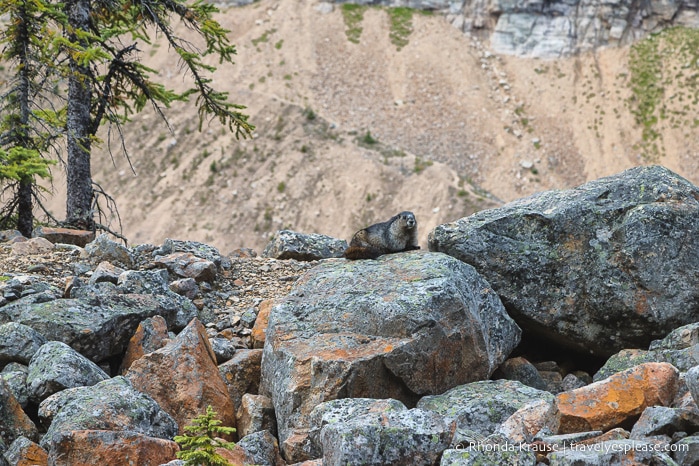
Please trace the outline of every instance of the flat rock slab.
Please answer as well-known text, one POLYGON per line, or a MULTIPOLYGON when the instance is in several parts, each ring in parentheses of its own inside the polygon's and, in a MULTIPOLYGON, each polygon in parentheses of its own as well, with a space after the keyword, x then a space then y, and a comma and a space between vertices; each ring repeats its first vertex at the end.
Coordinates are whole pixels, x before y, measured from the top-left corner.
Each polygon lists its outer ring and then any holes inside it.
POLYGON ((168 322, 174 322, 176 309, 165 310, 155 297, 136 294, 105 294, 83 299, 61 299, 40 303, 26 302, 22 299, 0 308, 0 324, 13 321, 32 328, 49 340, 62 341, 92 361, 100 361, 123 353, 130 339, 140 322, 148 317, 163 315, 168 322))

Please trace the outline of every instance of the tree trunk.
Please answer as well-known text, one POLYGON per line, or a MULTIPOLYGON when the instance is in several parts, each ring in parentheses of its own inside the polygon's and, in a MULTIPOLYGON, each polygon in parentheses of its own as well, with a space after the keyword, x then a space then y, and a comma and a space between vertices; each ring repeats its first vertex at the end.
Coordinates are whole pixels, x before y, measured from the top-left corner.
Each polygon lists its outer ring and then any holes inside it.
MULTIPOLYGON (((17 19, 20 23, 16 40, 19 44, 18 50, 19 68, 19 77, 16 96, 18 101, 19 110, 20 126, 14 129, 15 144, 28 148, 32 145, 29 137, 30 99, 30 79, 31 68, 27 51, 31 41, 28 26, 30 19, 24 1, 20 6, 17 19)), ((34 178, 30 176, 21 178, 16 195, 18 202, 18 213, 17 228, 24 237, 31 238, 33 231, 33 206, 32 197, 34 178)))
POLYGON ((18 213, 17 228, 24 237, 31 238, 33 231, 33 205, 32 201, 33 181, 32 179, 23 179, 19 184, 17 195, 18 201, 18 213))
MULTIPOLYGON (((91 124, 90 113, 92 97, 92 86, 90 68, 71 60, 71 74, 68 81, 67 134, 67 186, 66 223, 84 229, 94 229, 94 222, 92 209, 93 192, 90 161, 91 149, 90 130, 91 124)), ((89 31, 90 0, 69 0, 66 4, 69 25, 75 30, 89 31)), ((78 40, 75 34, 70 34, 70 40, 84 46, 88 45, 84 41, 78 40)))

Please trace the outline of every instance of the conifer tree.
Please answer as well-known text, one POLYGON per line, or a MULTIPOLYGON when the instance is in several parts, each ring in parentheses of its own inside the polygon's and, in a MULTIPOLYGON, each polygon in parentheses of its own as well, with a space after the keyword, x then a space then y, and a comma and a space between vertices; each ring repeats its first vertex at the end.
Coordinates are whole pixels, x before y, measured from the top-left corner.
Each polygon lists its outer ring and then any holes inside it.
POLYGON ((24 236, 31 237, 33 229, 33 207, 38 188, 35 182, 36 177, 50 178, 49 166, 52 162, 42 156, 50 148, 57 133, 55 129, 56 114, 48 110, 51 106, 46 90, 53 87, 45 85, 51 80, 48 75, 53 56, 41 32, 62 15, 56 6, 40 0, 0 0, 0 16, 8 17, 6 30, 0 31, 0 61, 11 65, 13 71, 0 97, 0 183, 4 186, 3 193, 9 198, 0 212, 0 228, 16 227, 24 236))
POLYGON ((175 436, 173 440, 181 446, 181 451, 177 453, 177 458, 185 461, 185 465, 210 466, 230 466, 229 462, 215 450, 219 448, 232 450, 236 443, 224 440, 219 437, 233 434, 237 430, 231 427, 221 426, 222 422, 216 418, 217 414, 209 404, 205 414, 201 414, 192 420, 192 424, 184 427, 185 434, 181 436, 175 436))
POLYGON ((214 6, 199 0, 187 5, 183 0, 66 0, 63 4, 46 0, 0 0, 0 14, 11 17, 5 30, 0 30, 1 59, 15 63, 9 89, 1 94, 0 117, 0 183, 4 180, 15 190, 14 200, 0 214, 8 218, 17 213, 23 234, 31 234, 31 199, 36 188, 35 176, 49 177, 47 152, 58 134, 66 137, 66 157, 60 157, 65 163, 67 183, 66 224, 87 229, 95 229, 96 197, 91 172, 91 149, 98 143, 97 132, 103 124, 114 125, 121 138, 123 123, 150 103, 164 120, 163 108, 175 101, 186 101, 195 96, 200 120, 200 131, 204 121, 217 119, 238 137, 248 137, 254 128, 242 112, 243 106, 229 102, 227 93, 213 89, 210 75, 216 68, 205 63, 204 56, 215 55, 220 64, 231 64, 236 50, 227 37, 227 32, 212 16, 218 11, 214 6), (193 85, 183 92, 174 92, 156 81, 156 71, 140 63, 139 44, 150 44, 154 34, 163 35, 193 85), (203 44, 199 47, 177 35, 170 23, 180 20, 197 33, 203 44), (55 96, 41 96, 41 89, 55 90, 55 96))
POLYGON ((207 75, 217 69, 203 62, 203 57, 213 54, 218 57, 220 63, 231 63, 236 50, 226 37, 227 31, 211 16, 218 11, 213 5, 198 0, 188 5, 181 0, 68 0, 65 5, 69 33, 65 45, 69 63, 67 74, 69 81, 67 119, 67 175, 68 181, 67 222, 83 228, 94 228, 93 209, 95 199, 90 171, 91 148, 101 124, 116 125, 119 135, 123 123, 150 102, 163 119, 162 109, 175 101, 185 101, 195 95, 200 119, 200 129, 206 119, 217 119, 239 137, 248 137, 254 128, 242 112, 243 106, 228 102, 228 95, 211 87, 211 79, 207 75), (191 88, 181 93, 175 92, 154 81, 155 71, 140 63, 138 52, 139 41, 150 45, 152 34, 161 34, 179 59, 193 83, 191 88), (178 18, 199 35, 205 45, 199 49, 176 34, 170 23, 178 18))

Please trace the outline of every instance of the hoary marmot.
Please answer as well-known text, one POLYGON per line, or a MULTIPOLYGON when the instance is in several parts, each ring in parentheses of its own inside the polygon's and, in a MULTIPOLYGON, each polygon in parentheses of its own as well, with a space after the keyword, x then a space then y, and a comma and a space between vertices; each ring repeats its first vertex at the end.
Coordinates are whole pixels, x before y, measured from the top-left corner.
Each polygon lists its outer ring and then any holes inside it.
POLYGON ((355 233, 348 247, 344 253, 344 257, 351 260, 364 259, 375 259, 380 256, 386 254, 420 249, 417 237, 417 222, 413 213, 405 210, 385 222, 374 224, 355 233))

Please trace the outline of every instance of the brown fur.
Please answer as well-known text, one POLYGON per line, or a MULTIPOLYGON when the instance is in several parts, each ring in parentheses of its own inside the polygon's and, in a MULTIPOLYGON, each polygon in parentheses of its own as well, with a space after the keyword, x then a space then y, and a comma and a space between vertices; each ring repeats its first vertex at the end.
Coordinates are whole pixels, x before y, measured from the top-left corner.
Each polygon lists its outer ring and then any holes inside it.
POLYGON ((355 233, 348 248, 344 253, 345 258, 352 260, 363 259, 375 259, 381 255, 412 250, 420 249, 417 238, 417 222, 412 212, 404 211, 385 222, 374 224, 355 233))

